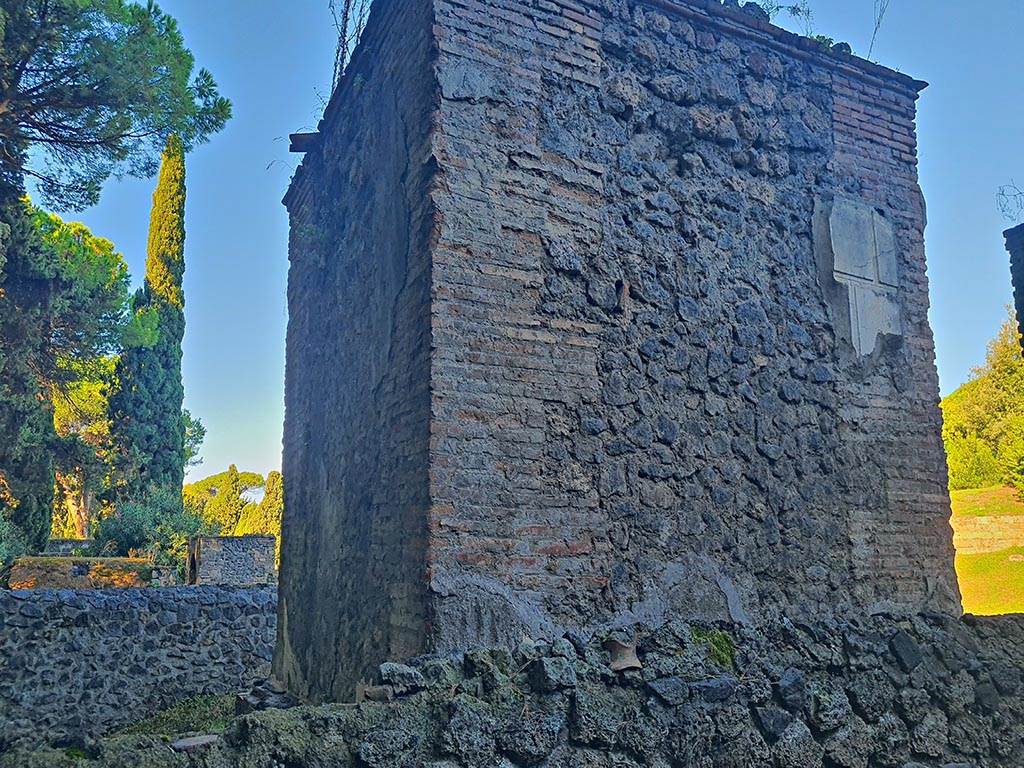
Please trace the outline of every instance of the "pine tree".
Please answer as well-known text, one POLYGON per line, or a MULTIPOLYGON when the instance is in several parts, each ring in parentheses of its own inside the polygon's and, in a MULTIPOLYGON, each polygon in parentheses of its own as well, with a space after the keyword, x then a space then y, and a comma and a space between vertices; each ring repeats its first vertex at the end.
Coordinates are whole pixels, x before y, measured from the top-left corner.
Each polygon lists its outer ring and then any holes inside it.
POLYGON ((185 327, 183 290, 184 254, 185 163, 183 143, 175 136, 170 136, 164 152, 151 213, 144 288, 135 295, 134 308, 136 312, 152 311, 157 315, 157 340, 151 345, 125 349, 118 364, 118 391, 110 398, 112 429, 115 446, 115 497, 122 499, 139 499, 152 488, 180 491, 184 475, 183 387, 181 374, 182 342, 185 327))
POLYGON ((218 489, 215 496, 207 502, 204 514, 207 520, 218 527, 223 535, 232 535, 238 523, 246 504, 242 494, 244 490, 241 477, 236 465, 230 464, 225 481, 218 489))
POLYGON ((54 419, 61 421, 60 405, 115 352, 129 326, 127 266, 109 241, 92 235, 83 225, 68 222, 39 210, 13 192, 0 190, 0 516, 18 529, 25 546, 35 551, 44 546, 50 529, 56 465, 70 462, 78 467, 90 452, 75 433, 77 429, 58 430, 54 419))
POLYGON ((284 505, 283 478, 280 472, 272 471, 267 476, 264 488, 264 497, 259 503, 253 502, 246 505, 234 529, 234 535, 249 535, 253 534, 272 535, 276 537, 276 561, 279 565, 280 557, 281 529, 283 517, 284 505))

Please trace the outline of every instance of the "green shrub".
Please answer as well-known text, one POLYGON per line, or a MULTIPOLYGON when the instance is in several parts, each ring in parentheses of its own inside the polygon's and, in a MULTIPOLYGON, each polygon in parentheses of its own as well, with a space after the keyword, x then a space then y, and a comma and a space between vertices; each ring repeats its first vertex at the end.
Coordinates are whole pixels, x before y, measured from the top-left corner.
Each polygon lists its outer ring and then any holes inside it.
POLYGON ((102 555, 128 556, 133 553, 143 553, 153 558, 157 564, 177 565, 180 575, 184 574, 190 537, 212 533, 211 527, 189 508, 183 508, 181 496, 166 489, 154 489, 141 500, 122 504, 110 515, 98 521, 94 533, 94 553, 102 555))
POLYGON ((1003 477, 1004 471, 989 445, 973 435, 953 437, 946 440, 946 449, 949 472, 949 485, 951 490, 988 487, 999 484, 1003 477))
POLYGON ((8 566, 14 559, 27 553, 28 547, 18 527, 2 516, 0 516, 0 567, 8 566))
POLYGON ((29 549, 19 528, 0 513, 0 587, 6 588, 12 563, 17 558, 27 553, 29 549))

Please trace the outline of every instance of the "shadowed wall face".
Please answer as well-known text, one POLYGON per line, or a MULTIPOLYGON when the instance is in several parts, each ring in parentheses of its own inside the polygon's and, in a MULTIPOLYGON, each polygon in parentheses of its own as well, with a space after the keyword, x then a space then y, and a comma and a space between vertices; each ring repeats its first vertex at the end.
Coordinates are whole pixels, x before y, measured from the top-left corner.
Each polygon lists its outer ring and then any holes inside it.
POLYGON ((1010 261, 1011 275, 1014 289, 1015 305, 1019 329, 1022 334, 1022 350, 1024 350, 1024 223, 1003 232, 1010 255, 1010 261))
POLYGON ((327 111, 320 146, 307 157, 286 199, 291 217, 284 465, 287 518, 283 523, 279 639, 275 670, 296 692, 316 698, 349 696, 367 664, 384 656, 404 657, 425 650, 426 592, 425 565, 429 396, 428 236, 432 213, 427 186, 430 175, 428 130, 435 99, 430 67, 431 51, 429 3, 380 3, 360 54, 353 60, 347 80, 327 111))
MULTIPOLYGON (((442 650, 640 621, 654 623, 675 615, 752 623, 789 614, 932 608, 959 613, 922 240, 925 215, 916 173, 915 102, 921 83, 862 61, 823 51, 746 13, 694 0, 592 4, 563 1, 422 0, 432 14, 437 56, 374 97, 373 106, 436 99, 434 114, 403 105, 406 130, 424 137, 433 162, 410 165, 434 181, 381 188, 401 200, 419 223, 418 206, 432 205, 433 229, 387 285, 415 282, 420 302, 396 335, 353 332, 396 303, 366 294, 354 313, 344 292, 316 304, 317 271, 306 271, 305 230, 335 232, 371 199, 351 178, 385 178, 392 159, 367 138, 399 115, 358 111, 371 86, 343 87, 322 129, 324 149, 308 158, 289 195, 293 234, 286 463, 302 479, 290 487, 283 579, 282 637, 296 642, 293 620, 318 627, 305 646, 357 647, 346 669, 395 656, 395 641, 379 635, 382 615, 406 617, 423 649, 442 650), (413 413, 429 442, 395 442, 408 452, 400 474, 360 465, 380 424, 413 413), (429 381, 386 400, 358 395, 381 374, 366 343, 389 350, 387 378, 428 370, 429 381), (334 487, 393 494, 397 479, 411 477, 417 493, 391 509, 354 496, 332 497, 334 487), (373 595, 350 576, 365 551, 363 527, 378 530, 386 567, 358 565, 354 573, 376 580, 373 595), (326 186, 327 146, 347 147, 351 169, 340 187, 326 186), (390 563, 396 541, 421 560, 390 563), (417 611, 402 610, 395 591, 413 590, 417 611), (301 615, 286 603, 305 592, 301 615), (410 531, 426 538, 409 550, 410 531)), ((390 228, 368 223, 351 251, 325 250, 328 273, 378 272, 390 228)), ((361 60, 402 73, 411 55, 396 56, 372 21, 361 60)))

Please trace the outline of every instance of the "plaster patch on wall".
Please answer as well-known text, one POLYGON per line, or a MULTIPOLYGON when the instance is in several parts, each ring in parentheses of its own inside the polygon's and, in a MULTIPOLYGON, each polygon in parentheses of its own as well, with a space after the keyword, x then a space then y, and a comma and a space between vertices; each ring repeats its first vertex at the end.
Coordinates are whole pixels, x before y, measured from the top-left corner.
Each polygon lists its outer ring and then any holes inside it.
POLYGON ((840 337, 852 345, 859 355, 866 356, 874 351, 879 334, 902 336, 902 324, 898 295, 898 273, 895 237, 892 223, 878 210, 861 202, 837 196, 831 203, 817 199, 815 217, 815 247, 825 284, 829 284, 826 293, 836 315, 836 324, 840 337))

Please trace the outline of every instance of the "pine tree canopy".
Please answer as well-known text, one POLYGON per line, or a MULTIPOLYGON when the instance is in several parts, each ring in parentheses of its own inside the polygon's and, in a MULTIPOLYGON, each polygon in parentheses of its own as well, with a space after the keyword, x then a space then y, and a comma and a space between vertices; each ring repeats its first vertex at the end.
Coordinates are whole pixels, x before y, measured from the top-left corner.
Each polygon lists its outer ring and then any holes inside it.
POLYGON ((133 321, 127 309, 128 278, 126 264, 109 241, 92 235, 82 224, 67 223, 11 196, 0 208, 5 236, 0 244, 3 264, 0 274, 0 471, 9 501, 0 500, 0 512, 17 527, 31 548, 41 548, 50 529, 50 514, 53 501, 55 462, 70 456, 76 463, 84 445, 70 423, 83 417, 77 404, 70 400, 80 382, 99 380, 110 365, 108 357, 133 321), (55 430, 53 397, 61 397, 58 423, 69 426, 63 437, 55 430))
POLYGON ((20 190, 25 173, 39 179, 45 199, 60 208, 77 209, 97 202, 101 184, 115 172, 147 177, 153 173, 160 150, 168 135, 178 134, 186 148, 202 143, 222 128, 231 115, 231 103, 221 96, 211 74, 203 68, 194 73, 195 64, 174 19, 152 2, 143 5, 123 0, 5 0, 0 11, 0 184, 20 190))

